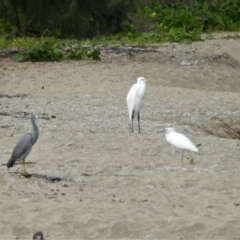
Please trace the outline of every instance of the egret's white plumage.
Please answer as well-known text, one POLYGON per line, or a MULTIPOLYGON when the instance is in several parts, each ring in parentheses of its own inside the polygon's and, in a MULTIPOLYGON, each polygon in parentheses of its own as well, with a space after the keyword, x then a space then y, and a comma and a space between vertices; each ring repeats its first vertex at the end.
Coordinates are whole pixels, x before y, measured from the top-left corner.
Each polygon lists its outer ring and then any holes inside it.
MULTIPOLYGON (((174 128, 166 128, 164 131, 166 135, 165 136, 167 141, 172 145, 183 150, 188 150, 189 152, 190 158, 190 164, 194 164, 194 161, 190 153, 190 151, 197 152, 198 152, 198 150, 194 144, 193 144, 191 140, 184 135, 177 132, 176 132, 174 128)), ((183 152, 182 156, 182 160, 183 160, 184 152, 183 152)))
POLYGON ((137 79, 137 83, 134 84, 131 88, 127 96, 127 102, 129 113, 129 118, 131 122, 132 126, 131 124, 132 133, 134 131, 133 126, 133 121, 137 116, 138 122, 139 134, 140 132, 140 112, 144 104, 145 99, 146 85, 146 80, 144 77, 140 77, 138 78, 137 79))

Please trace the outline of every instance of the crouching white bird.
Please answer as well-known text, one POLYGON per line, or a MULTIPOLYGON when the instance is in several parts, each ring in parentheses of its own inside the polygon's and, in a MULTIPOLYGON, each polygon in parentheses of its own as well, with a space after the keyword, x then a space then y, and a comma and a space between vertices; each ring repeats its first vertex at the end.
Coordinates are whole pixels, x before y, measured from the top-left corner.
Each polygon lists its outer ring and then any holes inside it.
POLYGON ((133 123, 134 119, 136 119, 137 117, 138 123, 138 129, 140 134, 140 112, 144 104, 145 99, 146 85, 147 80, 143 77, 138 77, 137 79, 137 83, 134 84, 131 88, 127 96, 127 102, 129 114, 129 117, 131 122, 130 127, 132 131, 133 132, 134 132, 133 123))
POLYGON ((167 135, 165 135, 167 141, 172 145, 178 148, 183 150, 182 155, 181 161, 183 161, 184 154, 184 150, 188 150, 190 158, 190 160, 189 164, 193 165, 194 164, 194 160, 190 152, 190 151, 197 152, 199 152, 198 151, 197 147, 193 144, 191 140, 184 135, 177 132, 176 132, 174 128, 168 127, 170 128, 166 128, 161 132, 163 132, 167 135))

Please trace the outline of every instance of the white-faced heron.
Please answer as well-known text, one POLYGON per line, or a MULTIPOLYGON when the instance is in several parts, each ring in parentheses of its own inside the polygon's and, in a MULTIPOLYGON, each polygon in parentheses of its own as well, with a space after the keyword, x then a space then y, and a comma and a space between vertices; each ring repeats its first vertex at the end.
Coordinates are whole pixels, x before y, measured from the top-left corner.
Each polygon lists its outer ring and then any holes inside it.
POLYGON ((33 131, 34 132, 25 134, 18 142, 13 151, 12 155, 7 164, 7 166, 8 168, 13 167, 16 161, 19 161, 22 169, 22 175, 26 176, 30 176, 29 175, 25 168, 25 160, 28 155, 30 152, 33 146, 36 142, 38 139, 39 135, 39 131, 38 127, 35 122, 36 117, 33 114, 31 117, 31 121, 33 129, 33 131))

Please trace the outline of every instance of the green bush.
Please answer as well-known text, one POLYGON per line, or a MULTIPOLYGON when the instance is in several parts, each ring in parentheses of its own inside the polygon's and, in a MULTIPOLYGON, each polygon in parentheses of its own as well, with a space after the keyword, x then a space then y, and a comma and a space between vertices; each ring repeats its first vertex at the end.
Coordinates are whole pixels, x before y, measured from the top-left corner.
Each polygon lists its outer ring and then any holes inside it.
POLYGON ((16 31, 18 29, 13 25, 9 23, 10 22, 3 20, 5 19, 0 19, 0 35, 6 34, 10 34, 16 31))
POLYGON ((189 8, 185 7, 184 5, 180 5, 175 8, 168 8, 164 9, 163 13, 162 20, 159 27, 161 31, 167 34, 167 36, 168 40, 177 42, 182 40, 184 39, 188 39, 194 41, 199 40, 201 37, 201 33, 203 28, 203 24, 200 18, 192 13, 189 8))
POLYGON ((54 42, 45 42, 41 45, 36 47, 34 47, 26 52, 21 52, 14 55, 14 59, 17 61, 30 61, 34 62, 41 61, 56 61, 62 58, 63 56, 63 55, 58 48, 56 43, 54 42))
POLYGON ((208 0, 200 1, 181 1, 181 3, 174 1, 166 5, 166 1, 152 0, 149 5, 144 5, 139 8, 137 13, 138 19, 145 19, 145 29, 151 29, 157 32, 168 41, 181 41, 185 39, 193 41, 200 40, 202 31, 214 31, 218 30, 227 31, 240 31, 240 0, 218 0, 206 1, 208 0), (146 26, 146 22, 150 26, 146 26), (191 2, 191 4, 187 3, 191 2))
POLYGON ((22 49, 17 53, 13 56, 14 60, 19 61, 30 61, 34 62, 49 61, 57 61, 63 59, 71 59, 78 60, 84 58, 88 58, 92 60, 100 60, 100 51, 96 49, 91 49, 83 48, 79 47, 80 43, 74 40, 76 48, 71 46, 74 45, 71 40, 60 41, 55 38, 42 38, 38 41, 35 41, 35 46, 33 42, 29 42, 30 38, 21 38, 21 40, 14 39, 14 43, 18 44, 21 43, 22 49), (66 48, 70 49, 70 52, 66 52, 64 49, 66 48), (28 46, 27 48, 27 44, 29 44, 28 46))
POLYGON ((87 45, 90 46, 101 44, 105 46, 113 44, 131 44, 160 43, 164 41, 179 42, 183 41, 188 42, 201 40, 201 32, 224 31, 240 31, 240 0, 139 0, 91 0, 87 1, 81 0, 44 0, 40 1, 24 0, 21 1, 11 0, 0 1, 0 49, 10 46, 21 50, 16 57, 17 60, 44 61, 54 61, 63 58, 79 59, 87 57, 93 59, 99 59, 100 53, 96 50, 83 49, 81 46, 73 47, 70 46, 70 53, 65 54, 61 49, 64 49, 63 42, 55 37, 64 37, 68 39, 65 47, 69 47, 69 38, 74 39, 78 38, 87 45), (44 43, 41 37, 37 38, 33 36, 44 36, 44 43), (17 36, 23 36, 23 38, 14 38, 17 36), (31 39, 24 36, 32 36, 31 39), (54 36, 52 39, 46 36, 54 36), (86 41, 82 39, 88 37, 86 41))
POLYGON ((204 1, 202 4, 198 3, 194 4, 193 9, 193 10, 195 14, 200 16, 203 22, 203 30, 206 31, 208 30, 213 31, 219 30, 226 31, 233 31, 240 30, 240 1, 236 0, 221 0, 215 1, 217 0, 209 2, 210 1, 204 1))

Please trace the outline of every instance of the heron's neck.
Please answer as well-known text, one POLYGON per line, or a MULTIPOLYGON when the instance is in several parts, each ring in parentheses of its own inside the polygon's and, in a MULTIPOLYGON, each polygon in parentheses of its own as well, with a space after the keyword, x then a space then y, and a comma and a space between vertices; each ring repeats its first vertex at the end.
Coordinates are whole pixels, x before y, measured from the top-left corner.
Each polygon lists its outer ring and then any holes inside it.
POLYGON ((35 144, 38 138, 39 134, 39 130, 37 125, 36 124, 34 119, 32 119, 31 122, 32 122, 33 132, 32 134, 33 138, 32 137, 33 144, 35 144))

